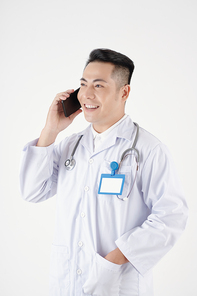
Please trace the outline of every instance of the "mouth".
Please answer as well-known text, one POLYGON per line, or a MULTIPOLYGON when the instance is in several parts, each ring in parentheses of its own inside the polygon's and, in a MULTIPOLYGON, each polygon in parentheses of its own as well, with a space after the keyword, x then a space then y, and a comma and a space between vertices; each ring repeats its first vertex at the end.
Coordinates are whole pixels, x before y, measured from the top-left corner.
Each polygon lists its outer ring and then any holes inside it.
POLYGON ((84 104, 85 108, 89 110, 94 110, 99 108, 99 106, 94 105, 84 104))

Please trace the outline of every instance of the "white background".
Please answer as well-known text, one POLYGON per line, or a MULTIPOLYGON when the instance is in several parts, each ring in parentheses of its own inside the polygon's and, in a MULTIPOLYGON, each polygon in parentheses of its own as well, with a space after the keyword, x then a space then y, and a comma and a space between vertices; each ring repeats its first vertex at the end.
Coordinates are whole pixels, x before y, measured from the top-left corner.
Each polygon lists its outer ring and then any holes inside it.
MULTIPOLYGON (((155 296, 196 295, 197 291, 196 275, 197 271, 197 234, 196 230, 197 208, 196 184, 197 146, 196 142, 197 128, 197 92, 196 88, 197 80, 197 0, 144 0, 140 1, 124 0, 102 0, 98 1, 88 0, 77 1, 57 0, 36 0, 32 1, 20 0, 0 0, 0 103, 1 150, 0 157, 1 166, 0 223, 0 296, 48 296, 48 286, 50 250, 53 237, 55 210, 55 198, 40 204, 31 204, 22 200, 19 193, 18 174, 21 151, 25 143, 38 137, 44 124, 48 109, 56 93, 72 88, 78 87, 85 63, 91 50, 100 47, 110 48, 128 55, 134 62, 136 67, 132 81, 132 87, 126 111, 140 125, 155 135, 168 146, 174 158, 185 192, 190 211, 190 216, 186 230, 174 248, 159 263, 154 270, 154 278, 155 296)), ((82 113, 66 131, 62 132, 57 141, 74 132, 81 130, 87 126, 82 113)))

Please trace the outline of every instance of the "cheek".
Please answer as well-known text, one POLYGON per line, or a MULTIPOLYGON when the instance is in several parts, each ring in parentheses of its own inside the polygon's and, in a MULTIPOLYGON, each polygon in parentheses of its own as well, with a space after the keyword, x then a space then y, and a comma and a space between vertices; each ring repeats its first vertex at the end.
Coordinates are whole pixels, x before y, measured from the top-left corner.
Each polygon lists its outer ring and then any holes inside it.
POLYGON ((79 91, 78 95, 77 96, 78 99, 81 104, 82 98, 82 92, 79 91))

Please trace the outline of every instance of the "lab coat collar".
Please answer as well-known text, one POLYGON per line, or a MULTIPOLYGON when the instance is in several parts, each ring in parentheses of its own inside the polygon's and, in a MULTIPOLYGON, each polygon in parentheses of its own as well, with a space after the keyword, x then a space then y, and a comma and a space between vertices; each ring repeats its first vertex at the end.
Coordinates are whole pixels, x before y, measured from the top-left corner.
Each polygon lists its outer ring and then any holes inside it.
POLYGON ((120 124, 115 127, 109 134, 103 143, 99 148, 97 151, 93 152, 93 134, 91 129, 91 125, 90 125, 83 131, 78 135, 83 135, 82 139, 81 140, 81 144, 89 151, 92 156, 97 154, 102 151, 111 147, 115 145, 117 138, 122 138, 126 140, 131 141, 131 139, 133 132, 134 128, 134 124, 130 117, 128 115, 124 120, 120 122, 120 124))
POLYGON ((98 136, 102 137, 100 138, 104 140, 112 130, 113 129, 121 123, 121 121, 125 120, 128 115, 125 114, 122 118, 106 130, 104 132, 100 133, 96 132, 93 127, 93 125, 91 125, 91 129, 93 134, 93 137, 96 138, 98 136))
POLYGON ((121 138, 126 140, 131 141, 133 132, 135 130, 135 126, 133 122, 130 117, 131 116, 127 116, 117 127, 116 136, 117 138, 121 138))
POLYGON ((80 144, 84 146, 84 148, 88 150, 91 155, 93 154, 93 135, 91 129, 91 125, 89 125, 86 129, 79 134, 80 135, 78 136, 83 135, 82 140, 81 138, 80 144))

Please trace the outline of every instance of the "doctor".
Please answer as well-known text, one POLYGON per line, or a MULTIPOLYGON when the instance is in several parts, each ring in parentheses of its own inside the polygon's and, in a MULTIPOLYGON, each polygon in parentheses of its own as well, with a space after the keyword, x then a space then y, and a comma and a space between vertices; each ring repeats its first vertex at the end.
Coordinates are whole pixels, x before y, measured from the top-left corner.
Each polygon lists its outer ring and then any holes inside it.
MULTIPOLYGON (((170 153, 166 147, 155 137, 140 127, 136 148, 139 152, 139 167, 136 161, 137 157, 135 151, 128 152, 115 174, 124 176, 123 191, 118 197, 112 185, 109 194, 103 194, 99 188, 100 181, 103 174, 111 175, 110 163, 114 161, 120 164, 120 159, 123 152, 132 147, 136 134, 136 127, 129 116, 125 114, 125 104, 130 92, 130 81, 134 68, 133 62, 126 56, 111 50, 98 49, 91 52, 81 79, 81 85, 78 96, 86 120, 91 123, 88 128, 63 140, 58 146, 54 144, 56 138, 59 133, 70 125, 75 117, 82 112, 78 110, 68 118, 65 117, 61 105, 61 100, 66 100, 74 90, 70 90, 57 94, 49 110, 45 126, 38 140, 33 141, 24 147, 20 173, 21 196, 26 200, 35 203, 44 201, 57 194, 57 204, 56 225, 51 257, 50 284, 50 296, 80 296, 84 295, 115 296, 153 296, 152 275, 152 269, 157 263, 173 246, 185 228, 187 217, 187 207, 170 153), (82 136, 74 155, 77 164, 72 171, 66 170, 65 160, 69 158, 81 134, 82 136), (126 201, 121 199, 126 196, 126 201)), ((110 187, 110 177, 106 184, 110 187)))

